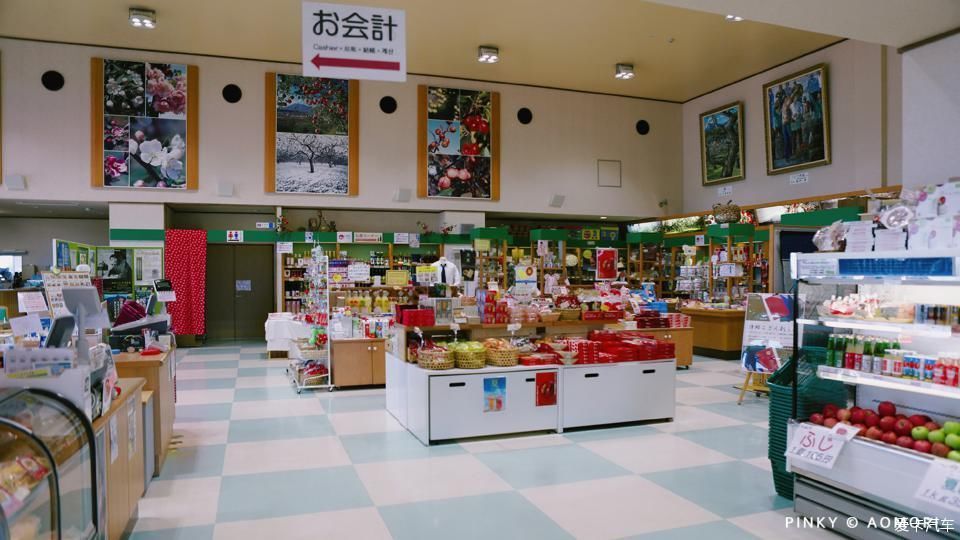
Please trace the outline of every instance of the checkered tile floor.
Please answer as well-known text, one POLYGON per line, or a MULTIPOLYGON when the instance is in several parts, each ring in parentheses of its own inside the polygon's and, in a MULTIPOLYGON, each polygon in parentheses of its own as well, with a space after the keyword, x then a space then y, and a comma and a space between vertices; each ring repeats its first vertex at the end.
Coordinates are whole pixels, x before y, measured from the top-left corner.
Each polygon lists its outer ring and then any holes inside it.
POLYGON ((736 405, 737 393, 731 386, 743 381, 735 363, 697 358, 689 371, 678 371, 677 410, 675 422, 424 446, 399 426, 385 410, 383 390, 294 392, 284 376, 284 361, 267 360, 263 345, 200 348, 178 351, 177 449, 171 453, 160 478, 154 480, 141 502, 133 539, 380 539, 531 539, 648 537, 674 539, 714 539, 827 537, 828 533, 784 529, 784 517, 791 514, 789 501, 775 496, 767 458, 767 400, 749 395, 742 406, 736 405))

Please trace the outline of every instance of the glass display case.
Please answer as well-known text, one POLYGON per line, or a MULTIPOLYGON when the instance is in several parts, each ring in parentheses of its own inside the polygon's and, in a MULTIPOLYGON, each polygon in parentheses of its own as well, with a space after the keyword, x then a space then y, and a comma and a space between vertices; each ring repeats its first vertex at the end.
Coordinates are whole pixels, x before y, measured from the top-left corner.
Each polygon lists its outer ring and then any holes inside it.
POLYGON ((0 538, 18 539, 97 539, 100 529, 100 501, 93 428, 86 416, 69 401, 52 392, 36 389, 0 389, 0 519, 0 538))

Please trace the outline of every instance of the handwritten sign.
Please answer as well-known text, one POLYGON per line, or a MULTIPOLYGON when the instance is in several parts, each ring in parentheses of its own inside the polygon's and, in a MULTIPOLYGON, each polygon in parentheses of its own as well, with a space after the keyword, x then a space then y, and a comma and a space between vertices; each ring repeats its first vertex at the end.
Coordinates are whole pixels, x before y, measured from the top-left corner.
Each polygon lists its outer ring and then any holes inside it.
POLYGON ((387 286, 397 286, 402 287, 407 285, 410 277, 408 271, 404 270, 386 270, 385 282, 387 286))
POLYGON ((409 244, 410 240, 410 233, 394 233, 394 237, 393 242, 395 244, 409 244))
POLYGON ((25 313, 35 313, 48 311, 48 307, 42 292, 38 291, 17 292, 18 302, 18 311, 25 313))
POLYGON ((785 455, 791 462, 803 462, 828 469, 832 469, 845 443, 856 435, 857 430, 848 427, 843 424, 837 424, 834 430, 817 425, 804 423, 799 425, 791 439, 785 455))
POLYGON ((370 265, 362 262, 356 262, 350 264, 347 268, 347 280, 354 282, 366 282, 370 281, 370 265))
POLYGON ((416 266, 416 280, 419 285, 430 285, 437 282, 437 270, 432 266, 416 266))
POLYGON ((913 498, 945 508, 953 512, 960 512, 960 463, 941 459, 934 459, 928 468, 913 498))

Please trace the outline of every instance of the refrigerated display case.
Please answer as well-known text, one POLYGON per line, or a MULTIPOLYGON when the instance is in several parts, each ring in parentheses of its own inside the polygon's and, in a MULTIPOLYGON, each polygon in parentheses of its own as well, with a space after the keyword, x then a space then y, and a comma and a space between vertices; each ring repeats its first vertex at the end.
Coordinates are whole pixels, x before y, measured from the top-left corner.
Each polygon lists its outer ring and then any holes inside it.
POLYGON ((93 428, 85 414, 69 401, 52 392, 38 389, 11 389, 0 389, 0 498, 2 502, 0 516, 0 538, 21 539, 45 538, 52 539, 91 539, 100 537, 103 505, 102 475, 98 475, 98 463, 93 428))
MULTIPOLYGON (((960 419, 960 389, 943 375, 959 362, 957 352, 960 335, 960 252, 954 250, 794 254, 790 264, 797 289, 794 307, 794 349, 800 351, 797 362, 788 365, 792 387, 788 433, 811 422, 813 414, 829 403, 852 412, 855 406, 878 416, 898 414, 896 444, 886 443, 889 431, 881 421, 844 445, 830 468, 791 458, 784 463, 782 449, 770 458, 790 467, 795 476, 792 486, 796 513, 812 517, 838 518, 836 532, 854 538, 912 538, 957 537, 939 530, 916 530, 911 526, 902 529, 890 524, 918 519, 960 520, 959 506, 928 497, 929 490, 921 488, 929 471, 956 463, 940 456, 954 447, 937 448, 938 441, 926 435, 960 419), (819 385, 846 386, 826 399, 809 382, 819 385), (869 528, 869 519, 887 526, 869 528)), ((775 478, 783 474, 782 465, 774 467, 775 478)), ((782 429, 771 421, 771 436, 782 429)))

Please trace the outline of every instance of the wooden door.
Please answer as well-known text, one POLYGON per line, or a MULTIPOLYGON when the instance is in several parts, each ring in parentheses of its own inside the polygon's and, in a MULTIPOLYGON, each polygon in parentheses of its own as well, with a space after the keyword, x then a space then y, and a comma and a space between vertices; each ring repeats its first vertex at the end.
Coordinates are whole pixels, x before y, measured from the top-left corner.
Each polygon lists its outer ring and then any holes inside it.
POLYGON ((223 244, 209 244, 207 248, 206 295, 206 321, 207 337, 216 340, 229 340, 236 339, 234 305, 234 246, 223 244))
POLYGON ((347 341, 334 343, 332 347, 333 369, 333 383, 339 387, 367 385, 373 384, 373 370, 371 364, 371 343, 364 341, 347 341))
POLYGON ((235 335, 237 339, 264 339, 264 324, 269 313, 273 310, 275 286, 274 273, 275 260, 272 245, 262 244, 242 244, 234 246, 234 270, 233 286, 234 290, 235 335))
POLYGON ((384 385, 386 381, 385 350, 385 341, 374 341, 371 345, 372 384, 377 385, 384 385))

